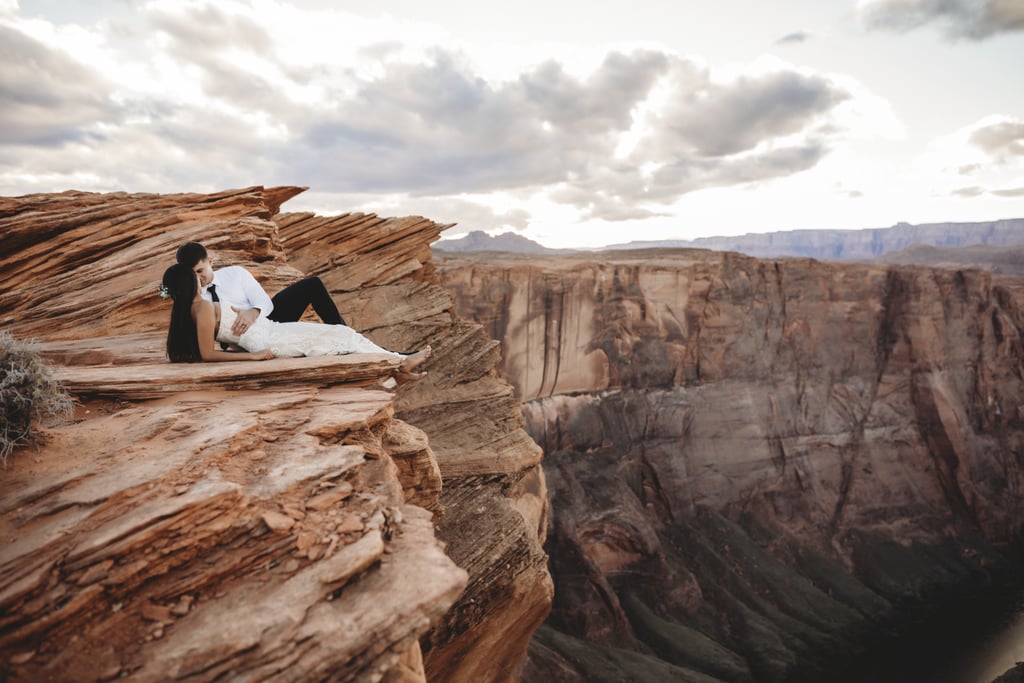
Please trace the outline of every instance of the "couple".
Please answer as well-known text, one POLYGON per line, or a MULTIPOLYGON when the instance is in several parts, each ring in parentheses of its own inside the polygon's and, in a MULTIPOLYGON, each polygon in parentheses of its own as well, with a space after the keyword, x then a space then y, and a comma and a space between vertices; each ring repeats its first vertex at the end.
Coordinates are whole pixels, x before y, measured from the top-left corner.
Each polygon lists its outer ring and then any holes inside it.
POLYGON ((346 325, 321 280, 316 277, 308 277, 281 291, 272 300, 248 271, 240 266, 231 266, 214 272, 206 249, 200 243, 188 242, 177 251, 177 263, 166 270, 159 290, 162 297, 173 299, 167 342, 168 357, 173 362, 264 360, 280 356, 294 357, 356 353, 382 353, 402 361, 394 376, 399 383, 420 380, 426 373, 413 371, 432 354, 429 346, 413 354, 405 355, 386 350, 346 325), (310 304, 326 325, 298 321, 310 304))

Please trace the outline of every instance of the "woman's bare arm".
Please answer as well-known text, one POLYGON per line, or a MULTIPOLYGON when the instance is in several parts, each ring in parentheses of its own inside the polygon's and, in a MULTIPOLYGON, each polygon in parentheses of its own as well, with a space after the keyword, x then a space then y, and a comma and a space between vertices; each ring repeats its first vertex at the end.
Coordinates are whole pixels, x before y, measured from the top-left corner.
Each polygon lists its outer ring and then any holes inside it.
POLYGON ((216 313, 212 302, 202 300, 194 305, 194 310, 200 354, 204 362, 256 360, 266 360, 274 357, 273 353, 268 350, 253 352, 231 352, 220 350, 215 340, 216 313))

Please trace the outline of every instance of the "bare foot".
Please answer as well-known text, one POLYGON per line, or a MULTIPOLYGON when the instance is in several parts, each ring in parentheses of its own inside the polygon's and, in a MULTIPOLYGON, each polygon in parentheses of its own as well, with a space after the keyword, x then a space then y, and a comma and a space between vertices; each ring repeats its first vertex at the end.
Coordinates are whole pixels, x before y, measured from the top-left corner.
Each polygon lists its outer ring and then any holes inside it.
MULTIPOLYGON (((413 370, 428 359, 432 353, 432 348, 428 345, 422 349, 406 357, 399 367, 398 372, 411 375, 413 370)), ((417 379, 423 378, 419 376, 417 379)))
POLYGON ((394 372, 393 376, 396 381, 398 386, 422 380, 427 374, 426 372, 412 373, 399 370, 394 372))

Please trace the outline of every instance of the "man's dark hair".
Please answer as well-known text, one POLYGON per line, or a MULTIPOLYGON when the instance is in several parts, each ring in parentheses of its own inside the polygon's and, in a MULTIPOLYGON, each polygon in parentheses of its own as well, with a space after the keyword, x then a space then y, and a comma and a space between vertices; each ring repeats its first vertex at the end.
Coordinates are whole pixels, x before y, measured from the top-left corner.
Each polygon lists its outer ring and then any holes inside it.
POLYGON ((195 267, 198 262, 208 258, 207 250, 199 242, 187 242, 178 249, 176 257, 177 262, 186 266, 191 269, 195 267))

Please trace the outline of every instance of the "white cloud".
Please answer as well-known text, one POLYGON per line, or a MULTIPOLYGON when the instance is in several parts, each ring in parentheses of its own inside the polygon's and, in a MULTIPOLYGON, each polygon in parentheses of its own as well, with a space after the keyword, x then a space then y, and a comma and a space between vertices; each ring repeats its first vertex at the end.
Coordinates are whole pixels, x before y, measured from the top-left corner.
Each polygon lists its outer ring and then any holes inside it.
POLYGON ((742 76, 727 82, 716 82, 709 79, 693 88, 679 87, 673 99, 658 116, 659 124, 651 146, 676 157, 722 157, 754 149, 764 140, 784 136, 804 130, 818 117, 829 112, 848 97, 847 93, 823 76, 815 75, 808 76, 795 71, 780 70, 769 74, 742 76))
POLYGON ((1003 164, 1024 161, 1024 119, 1006 116, 988 117, 977 124, 970 133, 969 141, 978 148, 990 156, 993 162, 1003 164))

